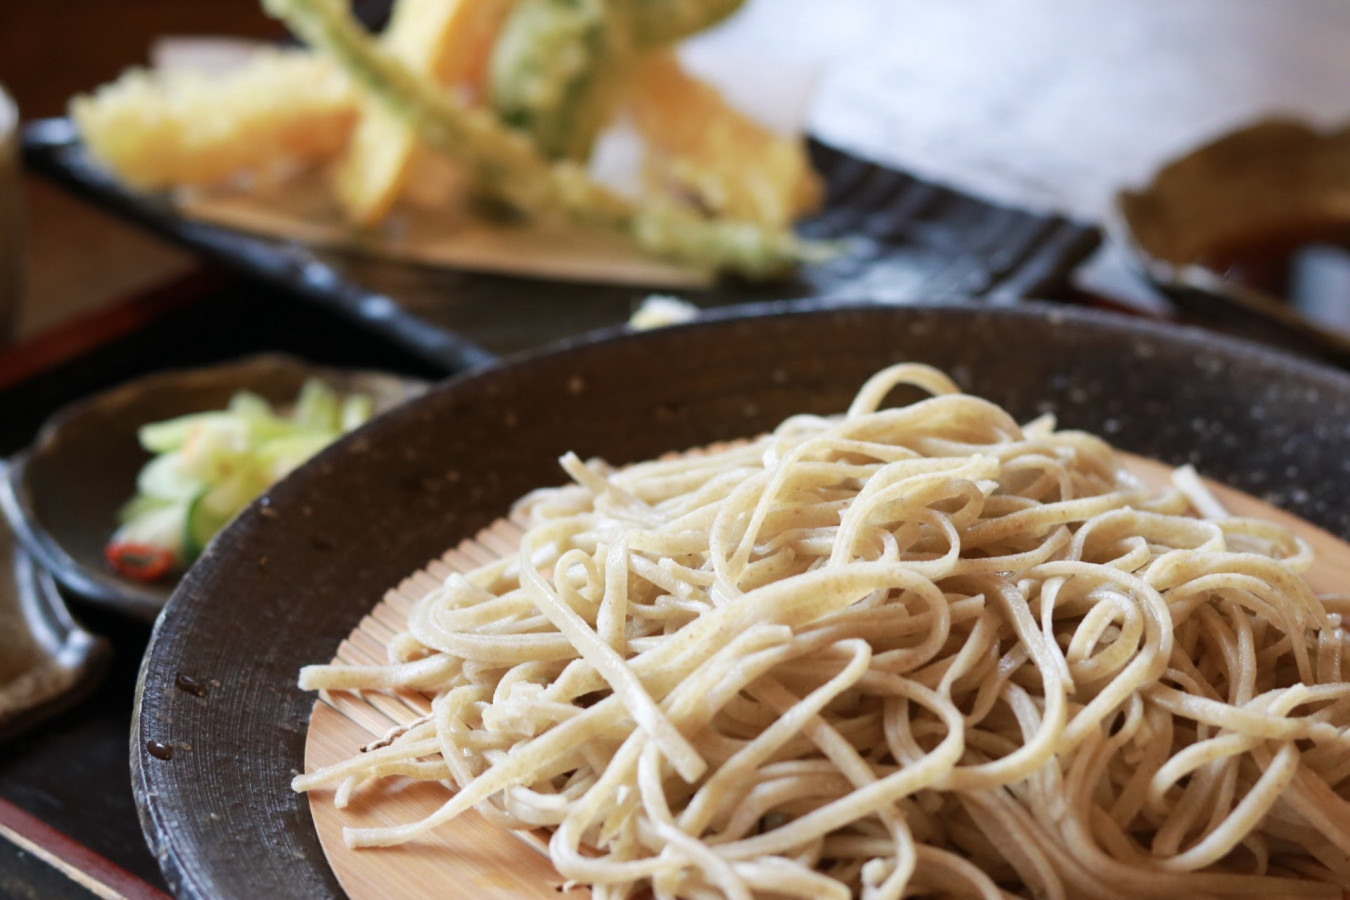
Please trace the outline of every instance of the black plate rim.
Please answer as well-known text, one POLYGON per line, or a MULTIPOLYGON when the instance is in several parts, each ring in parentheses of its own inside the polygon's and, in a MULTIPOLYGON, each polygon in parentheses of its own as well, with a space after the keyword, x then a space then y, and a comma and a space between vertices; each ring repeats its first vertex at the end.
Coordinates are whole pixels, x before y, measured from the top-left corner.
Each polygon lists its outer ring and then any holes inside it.
MULTIPOLYGON (((498 365, 466 372, 444 381, 426 395, 372 425, 364 437, 378 439, 379 429, 392 429, 399 418, 415 414, 418 407, 444 395, 471 390, 478 383, 500 378, 503 372, 523 373, 553 359, 589 353, 614 342, 660 342, 666 334, 695 332, 766 317, 784 319, 889 309, 899 313, 1008 317, 1020 319, 1044 319, 1049 326, 1066 325, 1113 337, 1134 337, 1169 344, 1201 354, 1238 359, 1262 369, 1286 373, 1292 379, 1315 384, 1350 399, 1350 375, 1310 361, 1243 340, 1217 335, 1194 327, 1140 319, 1109 312, 1037 303, 995 307, 967 302, 948 302, 886 307, 861 301, 806 300, 757 303, 723 308, 690 323, 645 333, 618 327, 572 338, 543 349, 514 356, 498 365)), ((204 582, 207 566, 199 565, 188 574, 156 623, 141 666, 133 713, 131 773, 142 829, 175 895, 189 899, 228 896, 197 862, 195 838, 165 815, 160 790, 172 781, 161 768, 145 765, 141 745, 147 734, 150 697, 170 694, 173 688, 170 658, 189 635, 182 618, 194 588, 204 582)), ((290 494, 298 484, 314 479, 313 462, 282 483, 274 493, 290 494)), ((271 493, 239 518, 231 529, 245 530, 254 524, 259 506, 268 504, 271 493)), ((340 455, 351 437, 329 448, 319 459, 340 455)))

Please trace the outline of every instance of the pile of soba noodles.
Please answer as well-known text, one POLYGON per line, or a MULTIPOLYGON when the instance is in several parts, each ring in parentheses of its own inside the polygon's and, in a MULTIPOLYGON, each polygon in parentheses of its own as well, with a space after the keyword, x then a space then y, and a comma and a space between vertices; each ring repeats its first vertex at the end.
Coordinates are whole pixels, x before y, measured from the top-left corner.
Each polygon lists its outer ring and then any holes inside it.
POLYGON ((349 761, 296 778, 297 790, 336 787, 339 801, 392 775, 446 782, 448 800, 436 814, 401 827, 348 830, 353 847, 403 843, 472 807, 508 828, 547 828, 557 871, 603 898, 1002 896, 1087 897, 1338 897, 1350 883, 1350 697, 1338 600, 1316 598, 1300 576, 1313 561, 1308 547, 1279 526, 1226 516, 1191 473, 1162 494, 1143 488, 1101 440, 1038 420, 1023 427, 996 405, 962 393, 937 370, 903 364, 873 376, 843 417, 796 416, 754 442, 612 470, 600 462, 562 461, 575 485, 536 492, 521 501, 528 523, 518 554, 448 580, 417 605, 385 668, 307 667, 302 685, 337 690, 413 687, 434 697, 431 714, 349 761), (879 408, 896 384, 916 385, 932 396, 897 408, 879 408))

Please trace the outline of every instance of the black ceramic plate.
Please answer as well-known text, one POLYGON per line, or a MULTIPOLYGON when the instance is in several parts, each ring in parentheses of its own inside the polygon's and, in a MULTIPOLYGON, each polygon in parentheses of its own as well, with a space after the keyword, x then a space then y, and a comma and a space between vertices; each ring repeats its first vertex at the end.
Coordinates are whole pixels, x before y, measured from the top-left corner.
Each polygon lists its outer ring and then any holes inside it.
POLYGON ((157 372, 84 399, 57 412, 44 425, 31 447, 13 456, 0 479, 0 507, 25 548, 65 587, 86 599, 152 621, 166 602, 175 584, 172 575, 153 583, 138 582, 112 572, 104 560, 104 548, 117 523, 119 510, 135 494, 137 474, 151 457, 139 445, 136 433, 142 425, 195 412, 224 408, 232 395, 241 390, 252 390, 276 405, 292 402, 307 378, 319 378, 340 393, 362 392, 370 395, 378 412, 389 408, 424 390, 425 382, 375 371, 330 369, 280 354, 263 354, 214 366, 157 372))
MULTIPOLYGON (((30 123, 22 139, 26 165, 119 215, 222 262, 333 306, 435 363, 456 371, 487 361, 478 348, 454 339, 457 334, 494 353, 516 352, 586 331, 625 322, 638 301, 654 290, 649 286, 575 283, 480 274, 324 251, 181 218, 166 197, 129 191, 88 159, 69 120, 52 119, 30 123)), ((703 308, 757 299, 866 297, 883 303, 948 297, 981 298, 994 302, 1058 295, 1072 270, 1100 243, 1099 230, 1066 219, 995 205, 859 158, 815 141, 811 143, 812 161, 827 182, 823 212, 801 226, 804 234, 821 239, 847 238, 847 252, 828 263, 807 267, 795 281, 760 286, 726 283, 706 292, 681 292, 703 308)))
POLYGON ((1199 331, 1052 307, 796 307, 778 304, 653 332, 588 339, 448 382, 325 452, 244 513, 188 575, 161 616, 143 665, 132 751, 133 782, 146 835, 175 893, 184 898, 304 898, 342 896, 316 838, 306 801, 287 786, 302 763, 306 724, 314 697, 293 686, 301 665, 331 659, 337 645, 390 586, 501 514, 524 491, 563 480, 555 459, 568 449, 622 463, 767 429, 792 412, 841 412, 868 374, 896 360, 921 360, 943 367, 964 386, 1027 418, 1053 410, 1065 426, 1094 429, 1125 449, 1175 463, 1194 462, 1201 472, 1274 502, 1346 538, 1350 533, 1350 376, 1199 331))

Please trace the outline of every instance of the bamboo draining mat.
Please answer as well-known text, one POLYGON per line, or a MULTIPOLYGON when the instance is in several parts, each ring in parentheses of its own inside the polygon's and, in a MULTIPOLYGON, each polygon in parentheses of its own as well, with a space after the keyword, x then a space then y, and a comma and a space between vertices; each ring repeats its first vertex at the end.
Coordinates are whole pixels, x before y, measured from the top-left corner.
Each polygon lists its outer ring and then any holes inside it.
MULTIPOLYGON (((404 846, 352 851, 342 840, 342 827, 402 824, 419 819, 437 810, 451 792, 441 785, 391 780, 356 794, 346 809, 335 808, 331 790, 310 793, 311 810, 327 859, 351 900, 440 900, 451 895, 500 900, 557 900, 562 881, 544 854, 545 838, 540 834, 519 835, 491 825, 473 811, 404 846)), ((454 571, 464 572, 514 551, 522 530, 518 524, 504 518, 426 567, 389 592, 339 648, 336 661, 360 664, 385 663, 388 639, 404 628, 410 607, 454 571)), ((421 694, 403 691, 360 695, 344 692, 324 693, 316 703, 308 734, 305 763, 307 772, 347 758, 394 727, 424 715, 431 705, 421 694)), ((1306 578, 1317 593, 1350 592, 1350 545, 1307 523, 1246 494, 1207 481, 1219 501, 1234 515, 1267 519, 1289 527, 1312 545, 1318 560, 1306 578)), ((1153 486, 1167 484, 1171 468, 1160 463, 1126 455, 1126 465, 1153 486)), ((590 891, 577 887, 567 897, 586 897, 590 891)))

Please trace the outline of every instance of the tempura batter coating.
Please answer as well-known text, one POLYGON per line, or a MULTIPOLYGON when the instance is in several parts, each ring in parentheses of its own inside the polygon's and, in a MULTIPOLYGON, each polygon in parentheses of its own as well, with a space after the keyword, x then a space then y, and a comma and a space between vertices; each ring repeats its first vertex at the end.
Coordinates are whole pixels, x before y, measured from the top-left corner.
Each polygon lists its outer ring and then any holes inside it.
POLYGON ((634 122, 649 146, 649 176, 693 195, 716 214, 755 222, 769 227, 786 228, 799 216, 815 209, 821 200, 821 184, 800 141, 778 136, 733 108, 717 89, 687 74, 672 52, 651 53, 634 72, 632 103, 634 122))
MULTIPOLYGON (((394 6, 393 17, 381 40, 388 51, 415 72, 448 89, 481 91, 490 51, 503 20, 515 0, 402 0, 394 6)), ((419 156, 427 155, 411 127, 372 98, 362 98, 360 120, 335 171, 336 194, 349 220, 359 225, 373 225, 382 220, 407 189, 419 156)))
POLYGON ((630 21, 630 32, 636 46, 649 49, 667 46, 719 23, 741 7, 744 0, 615 0, 623 7, 630 21))
POLYGON ((605 0, 521 0, 504 26, 490 61, 491 101, 505 124, 529 133, 541 151, 550 158, 582 160, 588 157, 596 136, 608 120, 618 95, 615 73, 624 67, 628 54, 605 0))
POLYGON ((364 88, 413 125, 430 147, 462 161, 482 190, 531 214, 560 214, 574 220, 629 232, 644 249, 670 258, 751 277, 769 277, 791 268, 813 251, 790 233, 739 220, 707 219, 671 203, 659 202, 638 205, 598 185, 578 166, 567 161, 550 164, 526 135, 503 126, 492 113, 471 107, 454 96, 431 90, 364 32, 341 2, 333 0, 265 0, 266 8, 338 64, 364 88))
POLYGON ((238 70, 222 76, 183 71, 157 73, 134 69, 92 94, 74 97, 70 111, 91 154, 133 186, 147 189, 218 182, 245 170, 263 173, 290 165, 330 157, 345 145, 357 115, 356 94, 344 74, 328 60, 303 51, 270 51, 259 54, 238 70))

